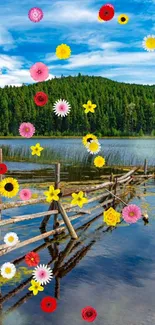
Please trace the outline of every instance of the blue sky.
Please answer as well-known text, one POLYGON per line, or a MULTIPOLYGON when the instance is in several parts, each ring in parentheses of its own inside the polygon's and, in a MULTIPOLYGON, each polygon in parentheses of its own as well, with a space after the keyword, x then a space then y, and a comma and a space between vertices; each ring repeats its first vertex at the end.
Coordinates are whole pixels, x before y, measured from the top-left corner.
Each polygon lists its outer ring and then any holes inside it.
POLYGON ((109 1, 115 8, 115 16, 111 21, 102 23, 97 19, 99 9, 107 1, 97 0, 38 0, 34 1, 30 0, 7 0, 0 3, 0 68, 1 72, 0 79, 0 87, 7 85, 14 85, 18 86, 24 83, 28 84, 34 82, 30 76, 29 70, 32 65, 37 62, 43 62, 49 67, 50 73, 49 79, 55 76, 59 77, 63 74, 64 76, 81 74, 101 76, 114 80, 122 82, 145 84, 155 84, 155 52, 148 52, 143 49, 142 42, 145 36, 150 35, 155 35, 155 0, 115 0, 109 1), (62 61, 57 59, 55 55, 55 48, 62 43, 65 43, 71 47, 72 53, 71 57, 67 60, 62 61), (33 7, 40 7, 44 13, 44 18, 38 23, 31 22, 28 18, 28 10, 33 7), (125 25, 118 24, 117 19, 120 14, 127 14, 129 17, 129 23, 125 25))

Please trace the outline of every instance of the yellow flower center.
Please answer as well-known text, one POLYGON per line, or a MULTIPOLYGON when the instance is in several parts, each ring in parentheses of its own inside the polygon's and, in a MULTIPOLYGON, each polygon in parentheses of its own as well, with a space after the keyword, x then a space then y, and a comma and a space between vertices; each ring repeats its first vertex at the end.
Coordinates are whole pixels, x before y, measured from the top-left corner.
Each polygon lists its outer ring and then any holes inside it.
POLYGON ((13 236, 9 236, 8 239, 9 242, 13 242, 14 241, 14 237, 13 236))
POLYGON ((6 274, 10 274, 11 272, 11 268, 10 267, 6 267, 5 272, 6 274))
POLYGON ((34 258, 31 258, 31 261, 34 261, 34 258))
POLYGON ((94 152, 98 150, 99 146, 98 143, 94 142, 91 142, 89 146, 90 151, 94 152))
POLYGON ((131 212, 129 214, 131 217, 135 215, 133 214, 135 213, 131 212))
POLYGON ((155 38, 151 37, 147 39, 146 42, 146 47, 150 49, 155 49, 155 38))
POLYGON ((88 108, 91 109, 92 105, 88 105, 88 108))
POLYGON ((78 200, 79 202, 83 199, 79 197, 78 200))
POLYGON ((37 284, 35 284, 34 289, 37 290, 38 290, 39 285, 37 284))
POLYGON ((27 126, 25 129, 26 132, 29 132, 29 128, 27 126))

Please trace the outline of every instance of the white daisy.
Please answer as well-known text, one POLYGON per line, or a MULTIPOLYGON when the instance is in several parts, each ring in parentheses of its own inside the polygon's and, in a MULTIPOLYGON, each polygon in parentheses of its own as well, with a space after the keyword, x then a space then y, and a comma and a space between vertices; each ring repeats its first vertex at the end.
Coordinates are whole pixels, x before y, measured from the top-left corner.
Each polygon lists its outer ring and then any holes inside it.
POLYGON ((13 232, 9 232, 11 233, 7 233, 4 237, 4 242, 7 244, 5 245, 12 246, 13 246, 17 244, 19 240, 17 234, 13 232))
POLYGON ((148 51, 149 52, 154 51, 155 49, 155 35, 148 35, 146 38, 145 36, 142 44, 144 49, 148 51))
POLYGON ((64 117, 69 113, 71 108, 69 103, 65 100, 61 100, 61 99, 57 101, 56 101, 53 107, 53 109, 56 115, 59 116, 64 117))
POLYGON ((53 273, 51 269, 51 268, 46 265, 42 264, 44 265, 41 265, 37 266, 33 272, 32 271, 33 277, 33 279, 38 282, 42 285, 49 283, 53 277, 53 273))
POLYGON ((9 279, 13 278, 16 273, 16 269, 15 265, 9 262, 5 263, 1 266, 1 274, 3 278, 5 278, 9 279))
POLYGON ((101 146, 99 142, 97 141, 99 140, 93 140, 89 143, 88 143, 86 147, 88 152, 92 154, 96 154, 101 150, 101 146))

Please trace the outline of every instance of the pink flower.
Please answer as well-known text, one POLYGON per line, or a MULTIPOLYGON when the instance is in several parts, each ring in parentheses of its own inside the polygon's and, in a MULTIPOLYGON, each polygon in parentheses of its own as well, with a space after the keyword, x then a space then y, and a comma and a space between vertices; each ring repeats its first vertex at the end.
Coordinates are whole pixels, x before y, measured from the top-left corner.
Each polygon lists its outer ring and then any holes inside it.
POLYGON ((34 128, 33 124, 24 122, 20 125, 19 130, 19 132, 21 136, 28 138, 31 138, 35 132, 35 126, 34 128))
POLYGON ((34 7, 35 8, 31 8, 28 13, 28 16, 31 21, 35 22, 35 23, 40 21, 43 17, 43 12, 40 8, 34 7))
POLYGON ((63 117, 64 117, 70 112, 70 108, 71 108, 69 103, 65 100, 60 100, 62 99, 58 100, 57 103, 56 101, 53 108, 56 115, 63 117))
POLYGON ((124 220, 128 223, 135 223, 142 217, 142 213, 140 208, 136 205, 132 204, 127 206, 122 210, 122 216, 124 220))
POLYGON ((25 189, 21 190, 19 194, 22 201, 23 200, 29 200, 30 199, 32 194, 30 190, 28 189, 25 189))
POLYGON ((45 64, 41 62, 38 62, 34 64, 30 69, 30 74, 32 78, 36 81, 40 81, 40 82, 44 81, 48 78, 49 74, 49 72, 48 68, 45 64))
POLYGON ((42 285, 46 284, 45 285, 50 282, 53 277, 53 272, 50 267, 47 267, 49 266, 42 264, 44 265, 40 265, 36 267, 32 273, 33 275, 34 280, 38 282, 40 282, 41 286, 42 285))

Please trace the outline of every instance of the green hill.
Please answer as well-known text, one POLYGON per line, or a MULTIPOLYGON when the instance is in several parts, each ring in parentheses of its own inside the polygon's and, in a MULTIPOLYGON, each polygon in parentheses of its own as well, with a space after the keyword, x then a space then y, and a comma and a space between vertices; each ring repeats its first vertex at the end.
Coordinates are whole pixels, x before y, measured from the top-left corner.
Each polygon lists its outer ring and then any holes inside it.
POLYGON ((84 135, 89 132, 91 132, 99 136, 110 136, 144 135, 155 135, 155 86, 147 86, 132 84, 134 85, 115 82, 101 77, 89 76, 83 76, 80 74, 76 77, 65 77, 57 78, 44 82, 31 85, 24 85, 21 87, 6 87, 0 90, 0 136, 19 135, 18 129, 21 122, 30 122, 34 124, 36 128, 36 135, 84 135), (53 111, 53 107, 54 101, 61 99, 65 99, 71 104, 71 112, 66 118, 57 117, 53 111), (34 96, 37 91, 42 91, 48 94, 49 100, 47 104, 43 107, 36 106, 33 99, 34 96), (97 105, 94 113, 85 114, 82 105, 88 102, 90 100, 97 105))

